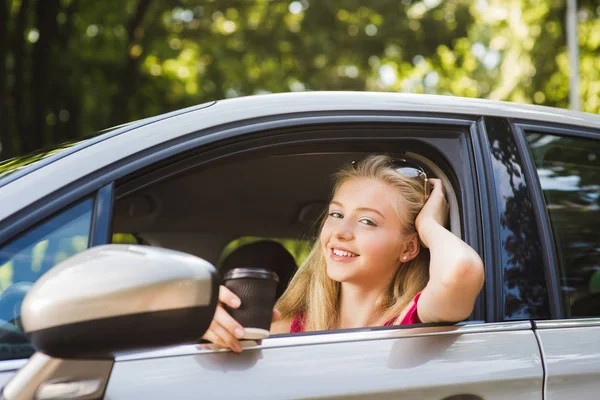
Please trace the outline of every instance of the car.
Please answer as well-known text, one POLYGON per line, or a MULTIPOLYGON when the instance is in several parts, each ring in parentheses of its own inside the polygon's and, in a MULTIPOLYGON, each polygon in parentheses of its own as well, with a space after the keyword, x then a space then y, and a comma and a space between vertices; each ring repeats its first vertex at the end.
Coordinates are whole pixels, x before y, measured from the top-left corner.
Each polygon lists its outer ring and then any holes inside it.
POLYGON ((0 164, 0 313, 2 342, 0 380, 5 398, 100 398, 319 398, 552 399, 597 398, 600 391, 600 222, 600 116, 546 107, 444 96, 359 92, 307 92, 259 95, 212 102, 120 126, 84 140, 0 164), (283 245, 300 264, 315 236, 315 224, 331 196, 331 175, 339 166, 373 153, 384 153, 414 161, 444 184, 450 211, 450 229, 478 252, 485 264, 485 285, 468 320, 455 324, 426 324, 273 335, 261 341, 247 341, 241 354, 197 345, 215 310, 220 265, 236 248, 257 241, 274 241, 283 245), (196 301, 184 301, 191 292, 171 290, 174 281, 195 287, 196 301))

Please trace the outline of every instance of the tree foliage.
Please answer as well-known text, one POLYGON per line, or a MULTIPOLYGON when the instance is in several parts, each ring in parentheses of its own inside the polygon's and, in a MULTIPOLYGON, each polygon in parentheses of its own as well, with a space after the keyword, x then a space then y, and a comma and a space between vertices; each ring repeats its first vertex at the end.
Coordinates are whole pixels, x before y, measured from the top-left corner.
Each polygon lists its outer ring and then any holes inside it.
MULTIPOLYGON (((69 0, 0 0, 0 127, 1 159, 89 134, 103 128, 214 99, 268 92, 315 90, 367 90, 442 94, 494 99, 568 107, 568 57, 565 44, 565 1, 557 0, 468 1, 464 0, 381 0, 366 3, 358 0, 285 0, 108 0, 100 2, 69 0)), ((585 111, 600 112, 600 4, 594 0, 579 0, 579 28, 582 104, 585 111)))

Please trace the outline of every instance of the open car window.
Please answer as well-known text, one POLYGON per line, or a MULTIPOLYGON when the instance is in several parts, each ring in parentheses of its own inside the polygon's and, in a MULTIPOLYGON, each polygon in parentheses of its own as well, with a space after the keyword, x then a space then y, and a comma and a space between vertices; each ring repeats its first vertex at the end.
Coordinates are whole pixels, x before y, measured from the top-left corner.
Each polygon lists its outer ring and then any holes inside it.
MULTIPOLYGON (((473 189, 460 187, 463 180, 472 186, 471 176, 465 173, 464 161, 457 157, 443 156, 432 147, 425 144, 393 139, 372 144, 357 145, 355 136, 353 146, 333 142, 326 146, 321 143, 290 149, 278 143, 280 150, 258 151, 219 156, 212 161, 198 157, 195 165, 179 161, 177 167, 166 163, 147 174, 140 171, 130 178, 117 183, 112 229, 114 233, 131 232, 149 245, 170 248, 199 256, 219 268, 230 253, 243 246, 259 240, 274 240, 284 246, 293 257, 297 268, 302 263, 319 231, 319 222, 328 206, 332 190, 332 175, 342 166, 376 153, 404 158, 423 167, 428 175, 442 180, 450 207, 450 229, 458 236, 465 239, 466 232, 462 209, 464 201, 475 202, 466 195, 473 189)), ((444 138, 445 148, 456 148, 456 154, 461 154, 461 141, 456 139, 452 147, 444 138)), ((410 134, 421 135, 417 130, 410 129, 410 134)), ((481 310, 476 320, 483 319, 481 310)), ((452 137, 457 138, 455 129, 452 137)))

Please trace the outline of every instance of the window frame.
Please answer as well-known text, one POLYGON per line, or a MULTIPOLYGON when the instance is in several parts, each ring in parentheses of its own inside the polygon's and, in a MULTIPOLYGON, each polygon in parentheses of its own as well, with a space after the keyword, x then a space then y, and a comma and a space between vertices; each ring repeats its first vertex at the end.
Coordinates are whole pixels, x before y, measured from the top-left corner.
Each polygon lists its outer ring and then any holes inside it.
POLYGON ((111 229, 112 213, 114 201, 114 181, 101 188, 96 192, 93 209, 91 225, 90 238, 88 245, 88 248, 111 243, 111 229))
MULTIPOLYGON (((525 163, 528 157, 522 150, 512 119, 504 117, 483 116, 481 123, 481 146, 487 150, 482 153, 482 173, 489 184, 487 185, 489 198, 488 205, 490 224, 489 236, 491 237, 493 253, 492 257, 495 268, 492 281, 495 303, 492 311, 495 321, 514 321, 532 318, 536 319, 557 318, 556 310, 552 307, 555 303, 551 297, 547 271, 544 265, 538 275, 544 280, 548 305, 548 317, 537 315, 530 315, 524 318, 507 318, 506 305, 509 292, 505 292, 504 287, 506 272, 506 253, 503 249, 503 242, 501 220, 507 213, 500 215, 498 208, 499 203, 504 201, 504 195, 499 189, 508 177, 510 182, 515 178, 522 179, 534 213, 534 219, 528 223, 535 224, 536 233, 531 236, 536 236, 542 247, 544 240, 540 235, 539 224, 535 215, 536 209, 535 198, 531 192, 531 183, 525 168, 525 163), (507 140, 497 144, 508 151, 514 145, 514 150, 508 154, 517 158, 512 162, 519 169, 512 171, 507 168, 506 172, 498 171, 494 164, 497 159, 492 153, 492 146, 494 141, 507 140)), ((533 255, 544 264, 544 252, 541 248, 538 255, 533 255)), ((485 283, 490 286, 490 281, 485 283)))
MULTIPOLYGON (((535 212, 543 248, 545 263, 544 268, 549 284, 549 294, 555 314, 552 320, 573 320, 573 318, 568 318, 566 314, 564 297, 560 288, 560 268, 557 248, 551 224, 546 201, 543 192, 535 163, 526 136, 528 132, 533 132, 558 136, 571 137, 596 140, 600 141, 600 131, 578 126, 563 125, 519 120, 513 120, 512 122, 525 169, 525 176, 528 181, 529 190, 535 205, 535 212)), ((579 319, 598 319, 598 317, 576 318, 579 319)))
MULTIPOLYGON (((410 112, 383 110, 379 111, 333 111, 303 112, 270 116, 232 122, 228 124, 198 130, 131 155, 96 171, 92 174, 71 183, 22 209, 0 223, 0 243, 4 243, 25 230, 74 203, 74 199, 82 199, 88 196, 94 196, 93 228, 90 245, 104 244, 109 238, 112 207, 117 194, 116 189, 117 181, 164 164, 175 164, 196 155, 202 156, 208 150, 222 147, 226 144, 246 142, 248 135, 257 134, 277 144, 278 137, 263 134, 275 129, 292 128, 309 125, 366 123, 409 124, 447 127, 460 127, 466 133, 459 138, 464 153, 464 177, 471 183, 463 188, 471 198, 474 212, 464 212, 464 206, 460 208, 463 234, 478 251, 487 262, 492 251, 489 242, 484 242, 484 226, 482 222, 489 206, 480 194, 486 192, 486 181, 480 170, 481 152, 489 151, 486 146, 481 146, 478 139, 481 128, 477 122, 482 116, 443 113, 439 112, 410 112)), ((485 305, 493 307, 496 300, 488 290, 493 281, 493 272, 495 265, 487 263, 486 272, 487 283, 476 302, 473 318, 478 322, 495 322, 486 311, 485 305)), ((310 137, 309 141, 318 140, 310 137)))
POLYGON ((485 117, 480 117, 471 129, 473 156, 479 188, 479 200, 481 205, 480 214, 479 231, 484 251, 483 258, 485 282, 484 283, 486 322, 503 322, 502 303, 502 289, 501 260, 497 246, 498 241, 496 231, 498 223, 496 214, 493 210, 492 203, 495 199, 496 194, 493 175, 490 169, 490 152, 487 138, 485 117), (490 234, 483 235, 484 230, 490 234))
MULTIPOLYGON (((470 184, 461 187, 470 198, 475 212, 465 212, 464 204, 459 209, 463 236, 483 257, 491 251, 484 246, 481 220, 482 208, 488 208, 487 204, 481 203, 479 195, 482 191, 482 182, 475 160, 475 148, 481 148, 474 144, 478 135, 477 116, 463 116, 426 113, 394 113, 387 111, 366 113, 362 112, 341 112, 306 113, 291 115, 282 115, 264 120, 236 124, 230 127, 221 127, 219 134, 229 139, 224 141, 217 140, 207 144, 201 134, 182 143, 177 143, 164 151, 165 155, 159 161, 136 170, 115 182, 115 201, 165 179, 183 174, 190 170, 224 157, 243 152, 254 152, 263 149, 283 146, 281 134, 273 134, 274 130, 294 129, 304 132, 310 127, 346 125, 359 123, 366 124, 393 124, 431 126, 447 129, 459 127, 465 133, 457 136, 461 147, 468 159, 463 160, 465 170, 464 175, 470 184)), ((473 314, 474 321, 492 322, 486 312, 485 304, 494 304, 494 298, 489 296, 486 285, 478 297, 473 314)), ((292 142, 298 145, 316 142, 323 139, 315 135, 292 142)), ((494 265, 486 270, 486 279, 490 279, 494 265)), ((372 138, 349 136, 348 138, 365 141, 372 138)), ((448 157, 447 153, 440 151, 442 155, 448 157)))

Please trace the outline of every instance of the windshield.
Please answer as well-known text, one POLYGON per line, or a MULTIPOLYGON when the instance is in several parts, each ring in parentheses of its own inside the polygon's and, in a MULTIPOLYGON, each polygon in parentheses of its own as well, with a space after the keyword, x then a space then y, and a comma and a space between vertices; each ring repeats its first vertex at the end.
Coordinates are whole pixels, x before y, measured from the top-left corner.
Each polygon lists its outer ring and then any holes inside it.
POLYGON ((40 151, 20 156, 0 162, 0 179, 5 177, 21 169, 38 162, 52 155, 60 152, 86 140, 77 140, 61 144, 55 148, 40 150, 40 151))
POLYGON ((108 128, 87 136, 74 140, 62 143, 56 146, 39 150, 35 152, 19 156, 6 160, 0 161, 0 185, 2 180, 2 179, 26 167, 34 165, 51 156, 62 152, 67 149, 79 144, 86 142, 90 139, 107 133, 130 124, 124 124, 114 127, 108 128))
MULTIPOLYGON (((150 123, 183 114, 188 112, 195 111, 209 107, 217 102, 212 101, 194 106, 153 117, 146 118, 111 127, 81 138, 63 143, 55 147, 43 149, 36 152, 16 157, 8 160, 0 161, 0 186, 6 183, 6 177, 16 172, 25 168, 32 169, 33 166, 54 155, 59 154, 72 147, 88 142, 88 146, 99 140, 103 140, 111 136, 111 134, 118 134, 131 129, 150 123), (104 138, 99 137, 104 135, 104 138)), ((47 161, 52 163, 52 160, 47 161)))

